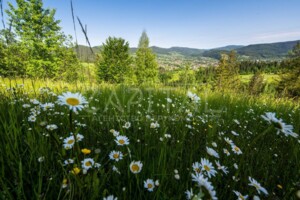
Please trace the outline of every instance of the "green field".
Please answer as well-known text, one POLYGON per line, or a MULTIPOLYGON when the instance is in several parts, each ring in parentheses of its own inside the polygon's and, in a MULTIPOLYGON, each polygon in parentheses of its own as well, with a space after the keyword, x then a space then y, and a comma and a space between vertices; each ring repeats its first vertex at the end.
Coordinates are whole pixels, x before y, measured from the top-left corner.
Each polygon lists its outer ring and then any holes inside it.
MULTIPOLYGON (((264 79, 264 83, 265 82, 269 84, 275 84, 279 82, 280 80, 280 75, 274 74, 263 74, 264 79)), ((243 83, 249 83, 253 74, 249 74, 245 75, 240 75, 241 81, 243 83)))
POLYGON ((0 119, 1 129, 0 161, 1 160, 0 199, 101 199, 110 195, 123 199, 186 199, 186 191, 192 188, 194 195, 204 195, 203 199, 217 199, 238 199, 233 191, 237 191, 251 199, 256 195, 263 199, 296 199, 300 189, 299 181, 300 177, 300 144, 299 137, 295 138, 300 129, 300 112, 299 103, 290 100, 243 96, 232 94, 221 94, 214 92, 162 87, 141 88, 124 86, 100 85, 88 83, 67 84, 63 82, 1 79, 0 119), (68 91, 81 93, 88 103, 83 106, 81 111, 73 112, 68 106, 57 104, 58 96, 68 91), (267 112, 273 112, 284 121, 270 123, 261 117, 267 112), (259 186, 255 187, 250 185, 249 177, 255 179, 269 194, 265 194, 259 186), (189 90, 200 97, 199 102, 195 102, 186 95, 189 90), (129 139, 128 145, 117 145, 124 142, 115 136, 119 134, 129 139), (136 171, 133 170, 133 161, 140 161, 143 166, 136 171), (286 128, 282 122, 293 126, 293 132, 283 132, 286 128), (198 173, 205 177, 198 177, 198 182, 191 178, 198 173), (74 141, 69 140, 72 135, 76 136, 74 141), (218 167, 217 160, 222 166, 218 167), (156 180, 160 184, 153 184, 156 180), (109 157, 111 153, 116 156, 109 157), (117 156, 120 160, 116 161, 117 156))

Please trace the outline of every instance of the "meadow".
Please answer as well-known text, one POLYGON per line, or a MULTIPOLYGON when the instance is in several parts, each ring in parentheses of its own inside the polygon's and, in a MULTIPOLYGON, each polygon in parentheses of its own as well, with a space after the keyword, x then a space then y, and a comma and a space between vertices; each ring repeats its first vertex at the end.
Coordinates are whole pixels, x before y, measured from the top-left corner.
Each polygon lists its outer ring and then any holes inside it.
POLYGON ((233 94, 228 93, 224 94, 199 89, 197 85, 190 88, 153 86, 149 87, 131 87, 123 85, 101 85, 85 83, 68 84, 61 81, 37 80, 15 80, 1 79, 0 88, 0 130, 1 134, 0 157, 1 162, 0 199, 156 199, 292 199, 299 199, 300 194, 300 141, 298 135, 300 131, 300 109, 299 101, 233 94))

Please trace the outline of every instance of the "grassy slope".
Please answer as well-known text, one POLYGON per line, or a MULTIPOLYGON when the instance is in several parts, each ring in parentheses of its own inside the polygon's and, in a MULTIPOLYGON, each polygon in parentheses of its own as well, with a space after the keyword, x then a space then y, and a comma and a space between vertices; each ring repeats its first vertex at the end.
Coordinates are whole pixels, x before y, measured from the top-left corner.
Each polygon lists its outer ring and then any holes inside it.
POLYGON ((1 195, 9 199, 41 197, 48 199, 98 199, 109 194, 113 194, 121 199, 185 199, 184 191, 192 187, 196 193, 200 191, 191 180, 192 163, 207 157, 215 166, 214 160, 221 160, 221 164, 228 167, 229 174, 225 175, 219 170, 217 176, 209 179, 216 188, 218 199, 237 199, 231 190, 237 190, 244 194, 248 194, 252 196, 258 192, 252 187, 248 186, 248 176, 253 177, 265 187, 270 194, 270 198, 289 199, 294 198, 300 176, 300 171, 295 167, 300 165, 299 155, 300 151, 298 140, 291 138, 287 138, 281 134, 277 136, 275 129, 271 127, 259 116, 267 111, 276 112, 279 117, 289 124, 293 124, 295 132, 299 133, 300 127, 300 115, 299 104, 285 100, 275 99, 241 97, 236 95, 224 95, 213 93, 201 93, 201 104, 193 104, 186 98, 186 90, 171 88, 130 88, 122 86, 101 86, 80 83, 71 85, 60 82, 25 81, 25 91, 21 87, 12 94, 3 85, 15 85, 14 81, 10 82, 6 81, 2 82, 1 93, 2 99, 0 106, 1 113, 0 117, 2 137, 0 146, 1 174, 0 183, 1 195), (55 93, 60 94, 64 91, 80 91, 89 99, 89 106, 77 115, 73 115, 73 119, 87 127, 75 126, 75 132, 79 132, 85 136, 84 141, 79 144, 81 148, 88 148, 92 150, 91 154, 85 157, 92 157, 103 166, 98 170, 90 170, 87 175, 80 174, 76 176, 69 173, 71 166, 62 166, 63 160, 72 157, 78 157, 77 167, 83 158, 82 153, 77 156, 77 150, 67 151, 62 148, 62 141, 60 137, 64 138, 68 136, 70 131, 69 114, 67 107, 56 105, 53 110, 43 111, 38 115, 36 122, 28 122, 27 118, 30 114, 30 110, 22 108, 23 103, 27 103, 34 107, 29 98, 36 98, 42 102, 55 102, 57 97, 47 94, 40 95, 38 88, 44 85, 52 88, 55 93), (122 135, 126 135, 130 140, 129 148, 117 146, 111 133, 111 129, 119 130, 122 135), (133 175, 128 168, 131 160, 141 160, 144 164, 141 174, 133 175), (151 194, 143 188, 143 181, 149 178, 160 181, 160 185, 151 194), (111 150, 118 150, 124 153, 124 159, 117 163, 109 160, 108 155, 111 150), (228 144, 224 141, 224 137, 230 138, 242 151, 243 155, 235 155, 228 144), (220 155, 220 159, 208 155, 205 150, 206 146, 212 147, 212 142, 216 142, 218 146, 214 148, 220 155), (49 124, 58 124, 58 130, 50 131, 39 124, 45 120, 49 124), (70 181, 67 189, 61 189, 61 184, 64 177, 70 181), (157 129, 150 129, 150 123, 157 121, 161 126, 157 129), (126 121, 131 121, 132 126, 128 129, 122 128, 126 121), (174 169, 179 170, 180 180, 174 179, 174 169), (119 168, 121 175, 112 171, 113 164, 119 168), (223 152, 223 148, 227 148, 232 153, 227 157, 223 152), (40 156, 45 156, 45 161, 41 163, 37 161, 40 156), (171 139, 164 138, 164 134, 171 134, 171 139), (172 104, 165 101, 168 97, 172 99, 172 104), (237 132, 241 136, 234 136, 231 131, 237 132), (102 149, 100 154, 95 153, 95 149, 102 149), (188 116, 187 108, 194 116, 188 116), (234 163, 238 165, 238 170, 233 167, 234 163), (278 188, 278 184, 282 185, 283 189, 278 188), (146 115, 150 115, 150 119, 146 119, 146 115), (233 121, 238 120, 239 124, 233 121))

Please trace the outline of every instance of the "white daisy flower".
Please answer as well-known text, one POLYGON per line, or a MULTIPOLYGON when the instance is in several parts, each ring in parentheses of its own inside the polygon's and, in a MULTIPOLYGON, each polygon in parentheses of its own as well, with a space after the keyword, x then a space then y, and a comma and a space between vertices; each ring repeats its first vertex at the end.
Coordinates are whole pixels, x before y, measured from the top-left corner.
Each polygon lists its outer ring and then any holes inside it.
POLYGON ((212 142, 212 146, 216 148, 217 147, 217 143, 216 142, 212 142))
POLYGON ((215 176, 215 175, 217 172, 214 168, 211 162, 209 162, 209 160, 201 158, 201 162, 202 170, 205 171, 208 177, 211 178, 211 176, 215 176))
POLYGON ((36 116, 34 115, 32 115, 28 117, 28 121, 31 122, 35 122, 36 120, 36 116))
POLYGON ((130 122, 126 122, 123 127, 124 128, 129 129, 131 127, 131 123, 130 122))
POLYGON ((38 162, 40 162, 40 163, 44 161, 46 159, 44 158, 46 157, 42 156, 38 158, 38 162))
POLYGON ((124 136, 120 136, 122 135, 118 136, 117 136, 115 141, 117 144, 117 145, 121 146, 128 145, 129 144, 129 140, 128 137, 124 136))
POLYGON ((216 165, 217 165, 217 169, 220 170, 222 170, 224 174, 228 174, 228 171, 226 166, 222 166, 219 161, 215 161, 216 165))
POLYGON ((113 196, 114 195, 110 195, 102 199, 105 200, 118 200, 118 198, 113 196))
POLYGON ((189 190, 187 190, 185 191, 186 197, 187 200, 191 200, 194 195, 193 192, 192 188, 189 190))
POLYGON ((30 108, 31 105, 29 104, 23 104, 22 107, 25 108, 30 108))
POLYGON ((274 116, 277 114, 270 112, 266 112, 265 115, 261 115, 262 118, 271 124, 273 121, 278 121, 278 119, 274 116))
POLYGON ((166 99, 168 103, 172 103, 172 99, 170 98, 166 98, 166 99))
POLYGON ((132 161, 130 165, 130 171, 135 174, 140 173, 142 169, 143 165, 141 162, 142 161, 132 161))
POLYGON ((239 134, 234 131, 231 131, 232 134, 236 136, 239 136, 239 134))
POLYGON ((207 147, 206 148, 207 153, 211 156, 213 156, 217 158, 219 158, 219 155, 214 149, 207 147))
POLYGON ((230 154, 230 152, 226 149, 224 147, 223 151, 228 157, 230 154))
POLYGON ((196 162, 192 164, 193 171, 196 173, 201 173, 202 166, 201 165, 199 162, 196 162))
POLYGON ((187 95, 192 102, 198 103, 200 100, 200 98, 195 94, 189 91, 188 91, 187 95))
POLYGON ((39 105, 41 103, 36 99, 30 99, 30 102, 35 105, 39 105))
POLYGON ((95 163, 93 159, 91 158, 85 158, 82 162, 81 160, 82 166, 82 168, 86 170, 88 170, 93 167, 95 163))
POLYGON ((75 139, 73 135, 72 135, 68 137, 63 140, 64 145, 63 143, 64 148, 68 150, 69 149, 70 149, 74 146, 75 142, 75 139))
POLYGON ((113 129, 110 130, 110 131, 113 135, 115 137, 119 136, 121 134, 119 132, 113 129))
POLYGON ((240 122, 236 119, 232 120, 238 125, 240 125, 240 122))
POLYGON ((150 124, 150 128, 154 128, 152 129, 156 128, 159 128, 161 126, 157 123, 159 122, 155 122, 150 124))
POLYGON ((155 187, 155 184, 153 180, 151 179, 146 179, 148 180, 144 181, 144 188, 145 188, 150 192, 152 192, 155 187))
POLYGON ((235 193, 238 198, 238 200, 246 200, 248 197, 248 195, 245 195, 245 196, 240 193, 240 192, 233 190, 234 194, 235 193))
POLYGON ((72 159, 68 159, 64 161, 64 166, 70 164, 74 163, 74 160, 72 159))
POLYGON ((54 130, 58 128, 57 125, 53 124, 50 124, 46 126, 46 129, 50 130, 50 131, 54 130))
POLYGON ((232 147, 232 151, 236 154, 238 155, 242 154, 242 152, 239 147, 238 147, 235 145, 230 146, 232 147))
POLYGON ((112 160, 118 161, 123 159, 123 153, 119 151, 111 151, 109 155, 109 158, 112 160))
POLYGON ((66 92, 59 96, 58 97, 58 104, 62 105, 66 105, 70 107, 68 108, 74 112, 82 110, 87 103, 88 103, 85 98, 80 93, 76 93, 66 92))
POLYGON ((230 139, 226 137, 224 139, 226 143, 230 145, 234 145, 233 141, 230 139))
POLYGON ((267 121, 268 123, 273 125, 277 130, 277 134, 279 134, 281 131, 286 137, 291 136, 297 138, 298 136, 299 135, 293 132, 293 127, 292 125, 288 125, 285 123, 284 123, 282 119, 279 119, 275 117, 275 113, 270 112, 266 112, 265 115, 261 115, 261 117, 267 121))
MULTIPOLYGON (((83 140, 84 138, 84 136, 82 134, 78 133, 76 135, 76 141, 79 142, 83 140)), ((71 132, 71 134, 72 134, 72 133, 71 132)))
POLYGON ((235 169, 238 169, 238 166, 235 162, 234 165, 233 165, 235 169))
MULTIPOLYGON (((254 195, 253 198, 253 200, 260 200, 260 198, 258 196, 254 195)), ((300 198, 300 197, 299 196, 299 198, 300 198)))
POLYGON ((212 200, 217 200, 218 198, 216 196, 216 191, 215 191, 213 186, 212 185, 208 180, 207 178, 203 178, 205 177, 201 174, 192 174, 192 181, 193 181, 197 183, 199 187, 203 187, 207 190, 210 195, 212 200))
POLYGON ((299 137, 297 136, 299 135, 293 132, 293 127, 292 125, 288 125, 285 123, 280 119, 281 120, 276 121, 278 122, 273 122, 274 127, 277 129, 277 136, 281 131, 286 137, 291 136, 295 138, 299 137))
POLYGON ((44 103, 46 104, 42 104, 41 106, 45 112, 46 111, 49 109, 54 108, 54 104, 52 103, 44 103))
POLYGON ((268 195, 268 193, 266 189, 259 184, 261 183, 259 183, 254 179, 251 177, 249 177, 250 184, 247 185, 253 186, 255 187, 259 195, 261 192, 264 193, 266 195, 268 195))
POLYGON ((112 170, 117 173, 120 174, 120 172, 116 166, 114 165, 113 164, 112 170))
POLYGON ((99 169, 101 166, 101 164, 99 163, 95 163, 94 166, 95 168, 99 169))

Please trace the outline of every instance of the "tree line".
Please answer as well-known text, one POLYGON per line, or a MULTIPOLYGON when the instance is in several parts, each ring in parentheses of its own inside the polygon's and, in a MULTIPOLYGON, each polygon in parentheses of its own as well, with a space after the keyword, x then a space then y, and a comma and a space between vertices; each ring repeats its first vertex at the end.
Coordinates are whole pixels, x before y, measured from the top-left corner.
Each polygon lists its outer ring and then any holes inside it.
MULTIPOLYGON (((0 32, 0 75, 6 77, 45 78, 55 79, 70 81, 75 81, 78 79, 80 64, 81 64, 74 51, 75 46, 72 42, 71 36, 66 36, 62 31, 59 25, 60 21, 55 19, 55 9, 47 9, 43 8, 43 0, 16 0, 16 5, 8 3, 9 8, 5 11, 7 15, 7 20, 6 25, 3 20, 3 28, 0 32)), ((139 42, 139 46, 134 59, 129 53, 129 43, 121 38, 109 37, 103 45, 101 52, 97 57, 96 65, 98 69, 98 73, 99 81, 103 81, 113 83, 133 83, 156 82, 158 79, 158 66, 155 56, 149 47, 149 39, 145 31, 144 31, 139 42)))
MULTIPOLYGON (((165 71, 162 66, 159 68, 155 55, 149 47, 149 39, 145 30, 143 31, 139 41, 138 48, 134 55, 130 55, 129 43, 122 38, 110 37, 106 40, 95 62, 99 82, 141 84, 161 83, 194 84, 204 83, 210 85, 214 89, 222 91, 238 91, 241 87, 245 88, 241 82, 239 75, 252 73, 253 75, 247 88, 251 94, 260 94, 264 87, 263 73, 278 73, 281 77, 276 90, 281 93, 292 97, 300 95, 300 44, 298 43, 289 54, 289 58, 280 62, 276 61, 269 62, 263 61, 240 61, 234 51, 220 55, 219 63, 217 67, 210 67, 193 70, 188 62, 180 71, 165 71)), ((7 77, 49 78, 70 81, 77 81, 81 64, 74 51, 74 45, 70 36, 66 36, 62 31, 59 25, 60 21, 55 19, 55 9, 43 9, 43 0, 16 0, 16 5, 8 4, 10 8, 6 10, 7 18, 6 25, 3 19, 3 28, 0 32, 0 75, 7 77)))

